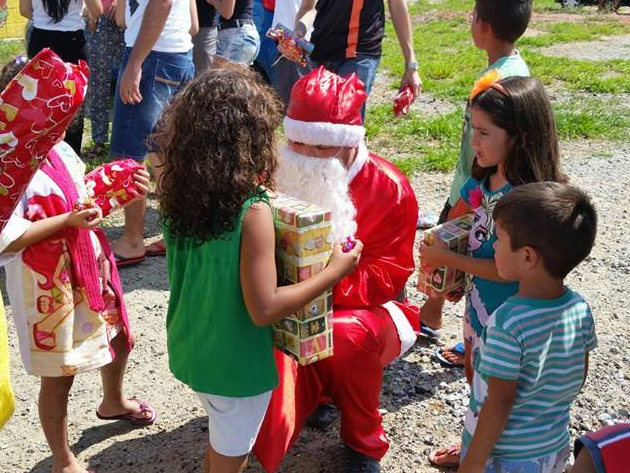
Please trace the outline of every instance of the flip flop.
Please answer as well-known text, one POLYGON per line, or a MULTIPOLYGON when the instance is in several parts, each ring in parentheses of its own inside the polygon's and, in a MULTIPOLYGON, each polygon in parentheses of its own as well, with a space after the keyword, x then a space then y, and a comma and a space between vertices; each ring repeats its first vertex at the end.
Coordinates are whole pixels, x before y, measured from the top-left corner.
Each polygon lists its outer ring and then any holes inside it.
POLYGON ((114 253, 117 268, 122 268, 132 266, 139 264, 144 261, 146 256, 144 255, 136 257, 125 257, 114 253))
POLYGON ((449 351, 459 355, 464 356, 465 354, 465 348, 463 342, 458 342, 455 346, 446 349, 441 347, 437 347, 434 351, 435 356, 442 365, 449 368, 462 367, 464 366, 464 364, 454 363, 449 360, 444 356, 443 351, 449 351))
POLYGON ((433 465, 439 467, 447 467, 451 468, 459 466, 461 454, 461 447, 458 445, 450 445, 450 446, 441 448, 430 453, 429 458, 429 462, 433 465))
POLYGON ((438 223, 438 218, 435 214, 428 212, 424 212, 420 211, 418 215, 417 224, 417 229, 428 229, 434 227, 438 223))
POLYGON ((97 408, 95 412, 98 419, 103 420, 117 420, 126 421, 138 426, 147 426, 153 424, 157 417, 157 413, 154 408, 144 401, 135 397, 130 397, 128 400, 137 402, 141 410, 140 414, 147 412, 151 413, 150 418, 142 417, 138 417, 131 412, 114 416, 104 416, 99 413, 97 408))
POLYGON ((152 243, 145 247, 145 252, 146 256, 150 257, 165 256, 166 254, 166 249, 165 244, 163 240, 159 240, 152 243))
POLYGON ((420 332, 429 339, 433 341, 435 341, 439 339, 439 333, 438 331, 427 326, 421 323, 420 328, 420 332))

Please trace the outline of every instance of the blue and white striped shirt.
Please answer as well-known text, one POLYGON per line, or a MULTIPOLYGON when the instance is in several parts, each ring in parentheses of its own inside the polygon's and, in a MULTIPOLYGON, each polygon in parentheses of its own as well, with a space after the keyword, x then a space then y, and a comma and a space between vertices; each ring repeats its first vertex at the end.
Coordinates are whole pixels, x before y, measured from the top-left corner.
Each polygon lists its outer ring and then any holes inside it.
POLYGON ((517 395, 506 426, 492 453, 492 457, 503 457, 513 459, 534 459, 554 453, 569 445, 568 427, 570 406, 581 388, 585 373, 585 355, 597 346, 593 317, 587 304, 580 295, 567 288, 564 295, 554 300, 531 299, 511 297, 490 316, 481 337, 479 355, 473 362, 475 371, 463 438, 464 447, 467 448, 476 428, 478 417, 486 397, 488 377, 518 381, 517 395))

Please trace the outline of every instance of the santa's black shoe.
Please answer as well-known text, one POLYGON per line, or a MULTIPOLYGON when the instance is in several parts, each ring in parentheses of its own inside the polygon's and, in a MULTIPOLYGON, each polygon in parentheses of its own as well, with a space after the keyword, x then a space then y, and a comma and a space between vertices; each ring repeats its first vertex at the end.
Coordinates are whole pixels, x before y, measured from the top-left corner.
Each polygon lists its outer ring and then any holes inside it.
POLYGON ((344 473, 380 473, 380 463, 375 459, 354 450, 347 446, 345 447, 345 466, 344 473))
POLYGON ((331 403, 326 403, 318 406, 316 410, 307 418, 306 423, 307 426, 321 430, 324 430, 330 426, 336 419, 338 415, 337 408, 331 403))

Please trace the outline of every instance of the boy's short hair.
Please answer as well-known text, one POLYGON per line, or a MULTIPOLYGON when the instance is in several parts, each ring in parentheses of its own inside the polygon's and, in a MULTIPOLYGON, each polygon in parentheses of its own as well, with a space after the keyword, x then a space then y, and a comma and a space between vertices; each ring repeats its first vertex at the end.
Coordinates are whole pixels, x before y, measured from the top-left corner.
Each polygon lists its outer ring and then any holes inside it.
POLYGON ((588 256, 594 244, 597 224, 596 211, 588 195, 576 187, 555 182, 538 182, 515 187, 510 193, 498 202, 493 212, 494 220, 500 222, 501 228, 509 235, 513 251, 527 246, 535 249, 540 255, 545 268, 551 276, 562 279, 583 260, 588 256))
POLYGON ((514 44, 524 33, 529 23, 532 12, 532 0, 476 0, 475 7, 477 13, 477 17, 490 25, 496 39, 514 44))

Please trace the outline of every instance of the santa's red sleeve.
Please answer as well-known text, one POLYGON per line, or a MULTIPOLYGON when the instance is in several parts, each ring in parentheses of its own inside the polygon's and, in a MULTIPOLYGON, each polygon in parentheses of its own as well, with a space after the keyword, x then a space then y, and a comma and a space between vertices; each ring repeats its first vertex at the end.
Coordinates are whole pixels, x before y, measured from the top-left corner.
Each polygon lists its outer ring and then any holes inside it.
POLYGON ((405 176, 390 163, 370 152, 370 157, 352 181, 350 187, 353 200, 357 209, 357 238, 365 244, 358 267, 334 287, 334 307, 368 307, 382 304, 396 298, 401 292, 414 269, 413 251, 418 211, 418 205, 413 191, 405 176))

